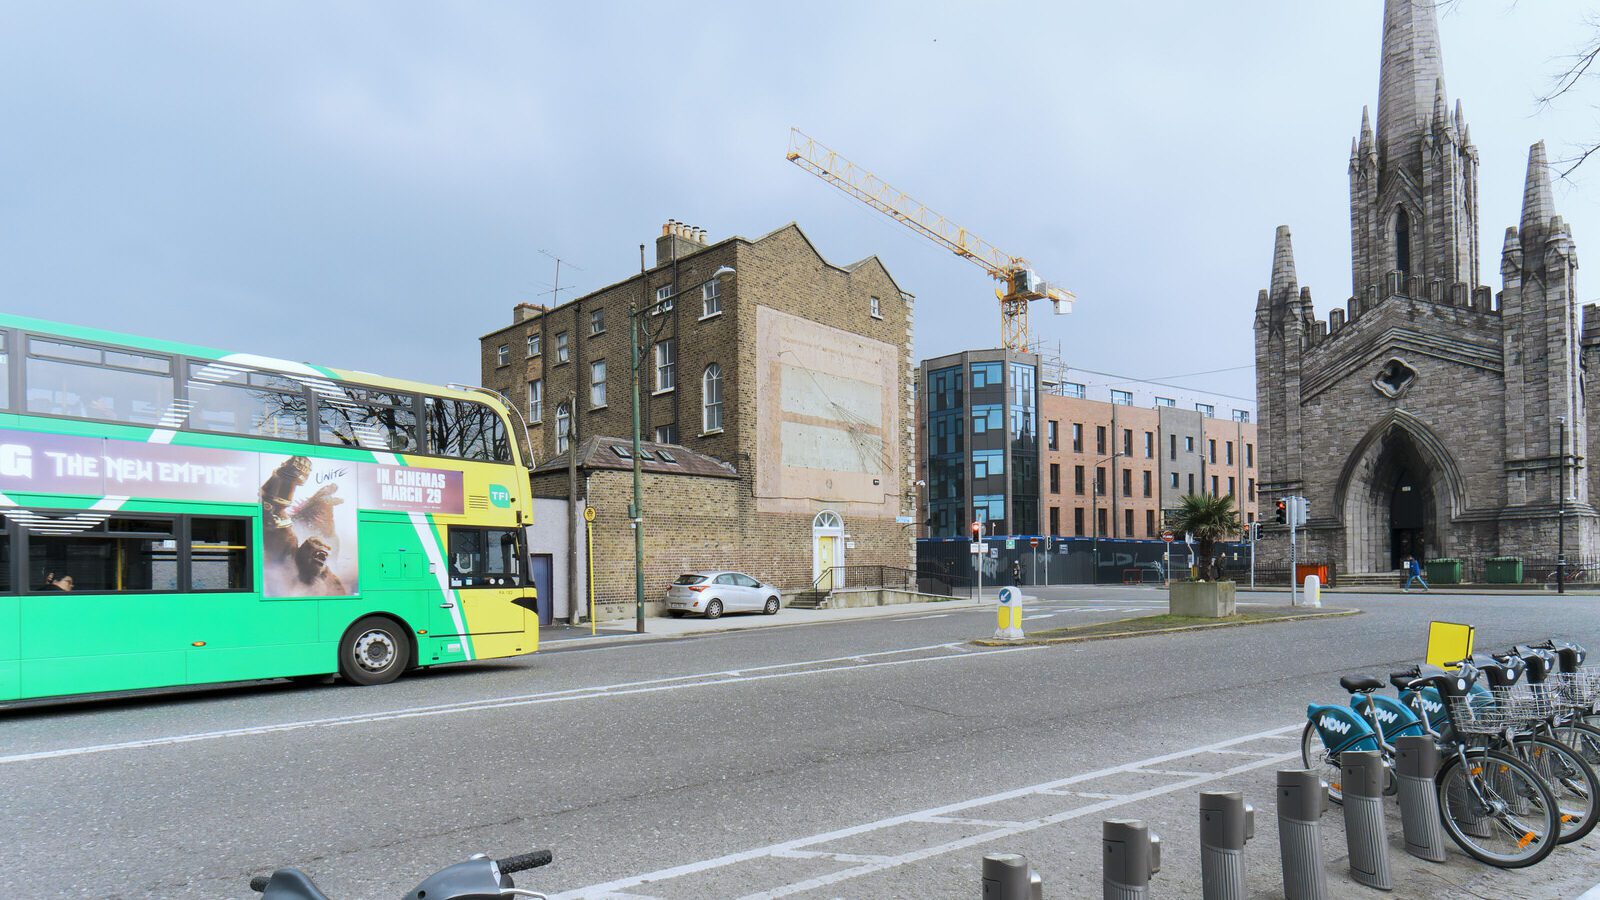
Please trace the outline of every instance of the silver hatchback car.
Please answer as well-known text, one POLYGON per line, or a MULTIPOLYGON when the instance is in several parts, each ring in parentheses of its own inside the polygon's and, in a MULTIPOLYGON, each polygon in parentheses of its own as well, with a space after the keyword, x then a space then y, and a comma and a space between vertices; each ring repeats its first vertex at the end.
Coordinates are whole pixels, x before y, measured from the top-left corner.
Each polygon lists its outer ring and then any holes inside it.
POLYGON ((724 612, 757 611, 774 616, 781 607, 781 593, 777 587, 762 582, 743 573, 725 570, 715 570, 684 574, 678 577, 666 593, 668 615, 675 618, 690 614, 699 614, 711 619, 719 618, 724 612))

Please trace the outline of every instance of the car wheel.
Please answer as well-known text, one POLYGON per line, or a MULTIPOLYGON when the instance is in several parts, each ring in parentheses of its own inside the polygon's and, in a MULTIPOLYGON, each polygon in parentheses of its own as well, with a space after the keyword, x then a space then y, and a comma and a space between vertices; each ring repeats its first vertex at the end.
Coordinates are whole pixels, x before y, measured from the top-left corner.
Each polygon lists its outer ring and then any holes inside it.
POLYGON ((408 639, 394 620, 379 616, 369 616, 358 621, 347 630, 339 645, 339 667, 341 675, 351 683, 364 686, 384 684, 395 680, 409 665, 410 648, 408 639))
POLYGON ((672 609, 667 612, 668 616, 672 618, 681 618, 685 615, 683 610, 672 609))
POLYGON ((765 615, 776 615, 780 608, 780 602, 778 597, 772 596, 767 599, 764 609, 765 615))
POLYGON ((723 605, 720 600, 714 599, 707 604, 704 615, 708 619, 715 619, 720 618, 723 612, 723 605))

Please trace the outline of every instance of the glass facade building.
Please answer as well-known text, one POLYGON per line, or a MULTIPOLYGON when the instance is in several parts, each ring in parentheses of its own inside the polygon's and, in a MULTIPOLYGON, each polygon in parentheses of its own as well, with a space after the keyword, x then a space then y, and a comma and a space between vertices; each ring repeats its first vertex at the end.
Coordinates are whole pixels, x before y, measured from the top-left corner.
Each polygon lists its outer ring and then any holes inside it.
POLYGON ((988 535, 1033 535, 1039 533, 1040 464, 1038 400, 1038 359, 1034 355, 991 351, 972 351, 926 361, 920 370, 926 455, 927 532, 930 537, 958 537, 970 535, 971 522, 984 523, 988 535))

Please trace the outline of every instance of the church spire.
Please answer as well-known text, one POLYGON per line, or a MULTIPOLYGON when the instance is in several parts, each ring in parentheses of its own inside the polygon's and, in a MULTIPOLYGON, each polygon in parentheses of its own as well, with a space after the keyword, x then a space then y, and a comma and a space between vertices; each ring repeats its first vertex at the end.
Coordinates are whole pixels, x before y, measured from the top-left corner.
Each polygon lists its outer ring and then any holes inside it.
POLYGON ((1547 163, 1544 143, 1540 141, 1531 147, 1526 180, 1520 230, 1525 250, 1535 250, 1554 214, 1550 170, 1547 163))
POLYGON ((1434 0, 1386 0, 1377 132, 1384 161, 1392 163, 1408 158, 1418 150, 1423 133, 1427 130, 1436 92, 1444 76, 1434 0))
POLYGON ((1276 231, 1271 280, 1270 296, 1274 304, 1281 304, 1291 302, 1297 297, 1298 287, 1289 226, 1281 225, 1276 231))

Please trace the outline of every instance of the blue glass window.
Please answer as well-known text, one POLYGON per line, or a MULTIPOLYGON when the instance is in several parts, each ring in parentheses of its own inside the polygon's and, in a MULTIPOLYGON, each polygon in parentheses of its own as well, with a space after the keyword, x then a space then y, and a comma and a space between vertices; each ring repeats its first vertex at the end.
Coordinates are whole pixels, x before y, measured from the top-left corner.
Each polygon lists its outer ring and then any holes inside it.
POLYGON ((971 367, 971 387, 976 390, 992 386, 999 387, 1002 382, 1002 365, 998 361, 988 363, 974 363, 971 367))

